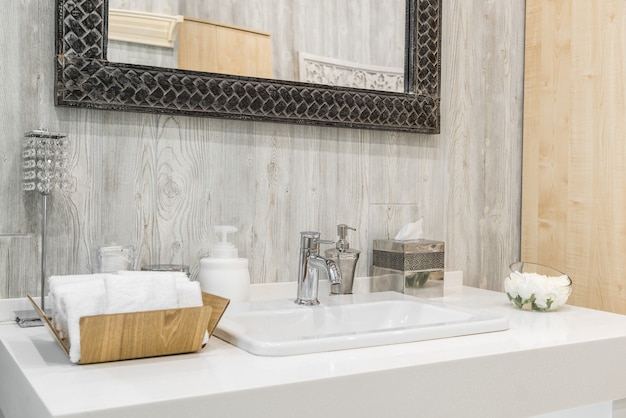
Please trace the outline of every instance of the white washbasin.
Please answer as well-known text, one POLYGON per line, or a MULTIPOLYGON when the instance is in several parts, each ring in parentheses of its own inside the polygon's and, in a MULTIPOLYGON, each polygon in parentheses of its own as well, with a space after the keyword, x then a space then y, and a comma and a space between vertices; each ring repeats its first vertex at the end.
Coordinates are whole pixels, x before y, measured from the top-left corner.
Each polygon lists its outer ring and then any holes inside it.
POLYGON ((426 340, 505 330, 509 328, 506 318, 479 311, 475 311, 449 306, 440 301, 417 298, 395 292, 382 292, 378 293, 330 296, 322 299, 319 306, 302 306, 294 304, 293 299, 253 302, 232 302, 214 332, 216 336, 253 354, 268 356, 281 356, 366 347, 426 340))

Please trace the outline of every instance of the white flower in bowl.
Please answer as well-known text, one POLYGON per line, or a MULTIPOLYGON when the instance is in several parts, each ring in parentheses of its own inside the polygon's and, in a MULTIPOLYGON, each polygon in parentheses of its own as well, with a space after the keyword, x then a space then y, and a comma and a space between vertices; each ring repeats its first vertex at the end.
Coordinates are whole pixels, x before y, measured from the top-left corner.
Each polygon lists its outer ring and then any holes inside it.
POLYGON ((533 310, 544 311, 553 310, 562 305, 565 304, 571 292, 571 281, 568 276, 548 267, 526 262, 520 262, 511 264, 511 272, 504 282, 505 291, 510 301, 514 303, 518 308, 528 307, 533 310), (548 270, 552 275, 539 274, 534 271, 538 268, 543 269, 541 271, 548 270), (531 271, 524 271, 525 268, 531 271))
POLYGON ((505 292, 512 298, 516 298, 518 295, 518 289, 520 285, 522 278, 521 274, 516 272, 512 272, 504 283, 505 292))

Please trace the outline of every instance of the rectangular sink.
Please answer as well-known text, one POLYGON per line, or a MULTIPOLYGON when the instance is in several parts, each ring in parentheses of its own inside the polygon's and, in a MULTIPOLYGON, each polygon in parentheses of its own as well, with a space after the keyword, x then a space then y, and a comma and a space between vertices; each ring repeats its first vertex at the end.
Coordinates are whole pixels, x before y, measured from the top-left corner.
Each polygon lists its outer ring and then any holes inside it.
POLYGON ((506 318, 478 311, 474 311, 451 306, 437 300, 422 299, 394 292, 329 296, 320 300, 321 304, 317 306, 297 306, 292 299, 252 302, 231 302, 214 333, 218 337, 253 354, 267 356, 281 356, 376 346, 451 337, 504 330, 508 329, 508 322, 506 318))

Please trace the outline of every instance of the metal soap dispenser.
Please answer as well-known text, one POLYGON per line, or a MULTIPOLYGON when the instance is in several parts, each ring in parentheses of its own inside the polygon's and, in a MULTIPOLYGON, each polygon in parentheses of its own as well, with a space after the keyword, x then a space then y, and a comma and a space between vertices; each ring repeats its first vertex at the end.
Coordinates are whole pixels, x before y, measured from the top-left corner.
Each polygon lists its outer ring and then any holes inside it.
POLYGON ((349 229, 356 231, 356 229, 340 223, 337 227, 337 232, 339 239, 336 244, 336 248, 326 250, 325 253, 326 258, 334 261, 340 270, 342 279, 341 283, 331 285, 331 294, 352 294, 354 276, 357 262, 361 251, 351 249, 347 240, 347 234, 349 229))

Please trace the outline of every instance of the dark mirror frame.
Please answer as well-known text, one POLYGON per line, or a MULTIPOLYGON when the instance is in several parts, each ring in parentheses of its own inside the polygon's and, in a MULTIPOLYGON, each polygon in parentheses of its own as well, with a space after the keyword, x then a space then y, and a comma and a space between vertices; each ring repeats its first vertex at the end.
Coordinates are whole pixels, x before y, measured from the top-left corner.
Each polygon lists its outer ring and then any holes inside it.
POLYGON ((399 93, 339 87, 315 84, 190 71, 112 62, 107 61, 108 0, 56 0, 57 13, 56 28, 56 66, 55 97, 56 105, 87 108, 229 118, 234 119, 346 127, 437 134, 440 130, 440 92, 441 0, 407 0, 405 90, 412 93, 399 93))

